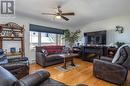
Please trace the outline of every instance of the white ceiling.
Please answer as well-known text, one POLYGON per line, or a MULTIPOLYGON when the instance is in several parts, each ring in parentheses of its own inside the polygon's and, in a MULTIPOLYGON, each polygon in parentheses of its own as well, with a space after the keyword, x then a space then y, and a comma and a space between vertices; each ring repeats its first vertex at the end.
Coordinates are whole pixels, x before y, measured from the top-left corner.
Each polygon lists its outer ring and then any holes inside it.
POLYGON ((71 27, 75 28, 78 27, 82 27, 87 24, 93 22, 104 19, 116 16, 126 15, 130 13, 130 0, 15 0, 16 2, 16 14, 20 15, 29 16, 35 18, 40 19, 46 22, 53 23, 57 25, 59 25, 71 27), (55 7, 56 9, 57 5, 61 5, 64 12, 75 12, 75 16, 66 16, 71 19, 69 21, 59 20, 54 20, 54 17, 52 16, 41 15, 42 12, 46 12, 48 13, 55 12, 55 7))

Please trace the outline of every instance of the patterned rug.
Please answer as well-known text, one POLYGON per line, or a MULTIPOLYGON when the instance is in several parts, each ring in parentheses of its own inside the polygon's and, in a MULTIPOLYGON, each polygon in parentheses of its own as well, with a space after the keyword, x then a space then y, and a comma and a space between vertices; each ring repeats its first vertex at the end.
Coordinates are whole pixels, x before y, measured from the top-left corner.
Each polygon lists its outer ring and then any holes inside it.
POLYGON ((67 72, 75 68, 81 66, 77 64, 74 65, 76 66, 73 66, 69 64, 67 64, 67 68, 65 70, 62 66, 62 65, 55 67, 57 70, 67 72))

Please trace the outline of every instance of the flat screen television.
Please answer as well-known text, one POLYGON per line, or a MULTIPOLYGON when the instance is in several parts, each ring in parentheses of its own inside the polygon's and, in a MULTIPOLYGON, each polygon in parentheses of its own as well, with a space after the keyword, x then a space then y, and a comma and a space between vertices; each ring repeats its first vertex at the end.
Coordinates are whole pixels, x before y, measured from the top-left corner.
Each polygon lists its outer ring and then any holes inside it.
POLYGON ((88 32, 84 33, 85 41, 86 46, 88 44, 102 45, 105 45, 106 43, 106 30, 104 30, 102 31, 88 32))

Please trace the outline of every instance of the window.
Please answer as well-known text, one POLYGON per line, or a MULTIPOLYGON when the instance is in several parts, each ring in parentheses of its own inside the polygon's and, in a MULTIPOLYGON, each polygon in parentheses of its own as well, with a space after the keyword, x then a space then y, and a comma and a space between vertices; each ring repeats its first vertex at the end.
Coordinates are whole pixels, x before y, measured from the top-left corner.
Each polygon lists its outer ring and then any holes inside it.
POLYGON ((31 49, 36 48, 34 47, 38 45, 38 32, 32 31, 30 31, 30 47, 31 49))
POLYGON ((62 38, 64 36, 62 34, 58 34, 50 33, 42 32, 30 31, 30 49, 35 49, 35 46, 39 46, 42 45, 40 46, 51 45, 64 45, 64 42, 62 38))
POLYGON ((57 34, 57 44, 60 45, 65 45, 65 40, 63 38, 63 34, 57 34))
POLYGON ((56 34, 50 33, 41 33, 41 45, 47 45, 47 44, 51 45, 55 45, 56 43, 56 34))

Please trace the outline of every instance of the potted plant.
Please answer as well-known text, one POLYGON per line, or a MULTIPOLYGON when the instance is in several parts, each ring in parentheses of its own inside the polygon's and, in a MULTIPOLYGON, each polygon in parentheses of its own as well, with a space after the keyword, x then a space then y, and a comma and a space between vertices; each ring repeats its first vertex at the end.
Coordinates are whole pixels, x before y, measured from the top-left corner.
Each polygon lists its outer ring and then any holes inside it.
POLYGON ((117 42, 114 44, 116 44, 118 48, 126 43, 122 42, 117 42))
POLYGON ((78 41, 79 35, 80 37, 80 32, 82 31, 78 30, 74 31, 76 32, 71 32, 71 31, 67 29, 68 30, 64 30, 64 35, 63 39, 65 39, 65 41, 68 45, 71 51, 72 49, 72 48, 75 42, 78 41))

